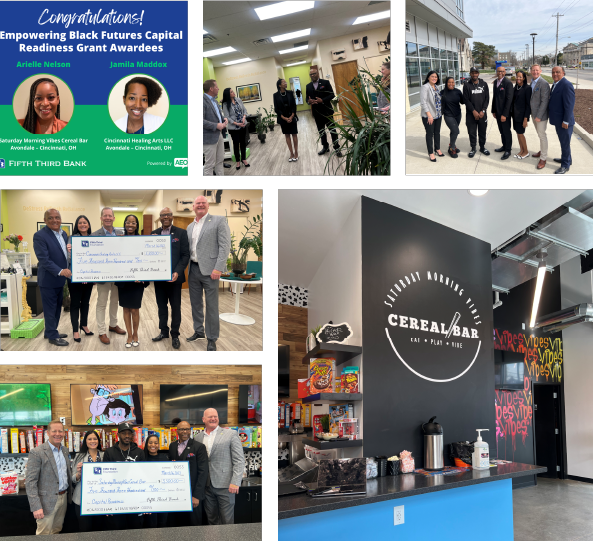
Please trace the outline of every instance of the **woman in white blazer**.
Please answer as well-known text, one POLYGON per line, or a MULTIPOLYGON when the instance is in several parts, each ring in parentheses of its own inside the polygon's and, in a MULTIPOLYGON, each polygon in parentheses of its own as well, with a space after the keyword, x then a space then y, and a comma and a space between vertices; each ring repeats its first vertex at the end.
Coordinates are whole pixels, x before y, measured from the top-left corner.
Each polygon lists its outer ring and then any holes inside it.
POLYGON ((247 163, 246 154, 247 145, 246 141, 247 137, 247 122, 246 117, 248 113, 242 101, 234 92, 230 87, 223 90, 222 108, 224 117, 228 119, 228 130, 233 142, 233 151, 236 163, 236 169, 239 170, 242 162, 245 168, 251 165, 247 163))
POLYGON ((120 130, 130 134, 150 134, 157 130, 163 123, 165 119, 151 114, 147 113, 147 109, 156 104, 161 96, 163 91, 159 84, 155 81, 146 77, 135 77, 126 83, 123 100, 127 113, 124 117, 118 119, 115 123, 120 130))
POLYGON ((94 518, 92 515, 85 516, 81 516, 80 512, 81 508, 81 479, 82 473, 81 471, 83 463, 93 463, 102 462, 104 453, 102 449, 101 441, 97 432, 93 430, 86 433, 81 445, 80 451, 76 456, 72 464, 72 479, 75 486, 72 499, 75 505, 77 518, 79 523, 79 528, 80 532, 97 531, 93 526, 94 518))

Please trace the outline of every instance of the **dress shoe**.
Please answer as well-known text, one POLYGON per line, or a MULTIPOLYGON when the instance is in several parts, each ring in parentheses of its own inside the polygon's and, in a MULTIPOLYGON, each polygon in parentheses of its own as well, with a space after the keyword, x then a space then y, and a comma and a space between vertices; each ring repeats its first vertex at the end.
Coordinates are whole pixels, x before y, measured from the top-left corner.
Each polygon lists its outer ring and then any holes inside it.
POLYGON ((342 153, 340 151, 340 147, 338 146, 334 146, 334 150, 336 151, 336 156, 338 157, 342 157, 342 153))
POLYGON ((563 160, 559 159, 554 158, 553 161, 560 164, 563 162, 561 161, 563 160))
POLYGON ((504 147, 500 147, 500 148, 495 149, 495 152, 504 152, 504 147))
POLYGON ((91 331, 87 332, 81 327, 82 331, 86 334, 85 335, 89 336, 93 336, 95 334, 91 331))
POLYGON ((491 154, 490 153, 485 147, 481 147, 480 150, 480 152, 487 156, 491 154))
POLYGON ((174 337, 172 340, 172 345, 174 349, 179 349, 180 347, 180 342, 178 337, 174 337))
POLYGON ((192 336, 186 339, 188 342, 192 342, 198 340, 203 340, 206 338, 204 334, 205 333, 201 333, 195 332, 192 336))
POLYGON ((449 147, 448 149, 448 153, 452 158, 456 158, 458 157, 456 152, 454 148, 449 147))
POLYGON ((455 150, 458 155, 461 151, 460 150, 460 148, 459 150, 456 146, 455 149, 455 150))
POLYGON ((476 152, 476 151, 475 147, 472 147, 471 150, 468 155, 469 158, 473 158, 475 156, 476 152))
MULTIPOLYGON (((59 334, 59 337, 60 339, 67 338, 68 335, 66 334, 59 334)), ((48 337, 43 337, 46 339, 48 339, 48 337)))
POLYGON ((110 340, 107 336, 106 334, 101 334, 103 335, 99 335, 99 338, 102 343, 107 345, 110 344, 110 340))
POLYGON ((318 151, 318 155, 322 155, 326 153, 327 152, 329 152, 329 147, 323 147, 323 148, 319 153, 318 151))
POLYGON ((542 169, 544 168, 546 164, 546 160, 542 160, 540 159, 537 166, 537 169, 542 169))
POLYGON ((125 331, 118 326, 114 327, 109 327, 109 331, 112 332, 114 332, 120 335, 125 335, 126 333, 126 331, 125 331))
POLYGON ((555 174, 564 174, 568 172, 570 168, 562 167, 561 167, 555 171, 555 174))
POLYGON ((73 338, 75 342, 79 343, 81 342, 81 338, 73 338))
POLYGON ((207 351, 215 351, 217 350, 216 345, 216 341, 208 339, 207 351))
POLYGON ((68 342, 60 338, 56 339, 51 339, 50 338, 49 343, 56 346, 68 346, 69 344, 68 342))
POLYGON ((501 160, 504 160, 508 159, 511 155, 511 153, 507 151, 508 152, 504 152, 503 157, 502 155, 501 160))
POLYGON ((152 339, 153 342, 157 342, 162 340, 164 339, 168 339, 169 337, 169 335, 165 335, 161 332, 159 335, 152 339))
POLYGON ((538 152, 533 154, 532 153, 532 157, 536 158, 540 158, 541 154, 541 151, 538 152))

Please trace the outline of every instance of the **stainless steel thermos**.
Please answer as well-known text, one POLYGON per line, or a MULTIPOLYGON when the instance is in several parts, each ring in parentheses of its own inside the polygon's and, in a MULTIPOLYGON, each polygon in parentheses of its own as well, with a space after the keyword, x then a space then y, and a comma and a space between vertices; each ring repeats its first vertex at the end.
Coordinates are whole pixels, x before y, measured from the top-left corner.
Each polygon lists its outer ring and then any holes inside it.
POLYGON ((430 419, 428 423, 422 424, 422 429, 424 436, 424 470, 435 471, 442 470, 444 466, 443 430, 440 424, 435 422, 436 416, 430 419))

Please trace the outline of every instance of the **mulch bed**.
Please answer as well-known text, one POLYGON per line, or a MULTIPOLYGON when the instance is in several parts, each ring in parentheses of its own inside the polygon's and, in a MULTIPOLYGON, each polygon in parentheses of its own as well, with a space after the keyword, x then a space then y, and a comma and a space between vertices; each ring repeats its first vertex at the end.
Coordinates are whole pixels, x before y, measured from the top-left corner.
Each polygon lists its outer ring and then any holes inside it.
POLYGON ((574 111, 575 121, 590 134, 593 134, 593 90, 577 89, 575 92, 576 98, 574 111))

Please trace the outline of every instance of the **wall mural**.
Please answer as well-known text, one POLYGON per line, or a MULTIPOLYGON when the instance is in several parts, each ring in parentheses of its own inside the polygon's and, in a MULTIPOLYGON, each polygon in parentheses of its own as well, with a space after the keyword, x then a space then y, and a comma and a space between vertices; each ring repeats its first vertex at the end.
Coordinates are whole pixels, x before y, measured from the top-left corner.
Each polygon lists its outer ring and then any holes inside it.
POLYGON ((301 287, 284 284, 278 284, 278 304, 282 304, 300 307, 308 307, 308 290, 301 287))
POLYGON ((494 329, 494 349, 523 353, 525 366, 524 389, 520 391, 511 391, 495 390, 497 458, 506 458, 514 460, 517 449, 517 441, 521 442, 520 454, 526 452, 532 457, 531 462, 522 457, 521 461, 528 463, 533 462, 533 398, 531 390, 531 383, 543 382, 561 384, 563 372, 563 346, 561 336, 531 336, 521 332, 513 333, 506 330, 494 329), (512 453, 511 457, 507 457, 508 452, 512 453))

